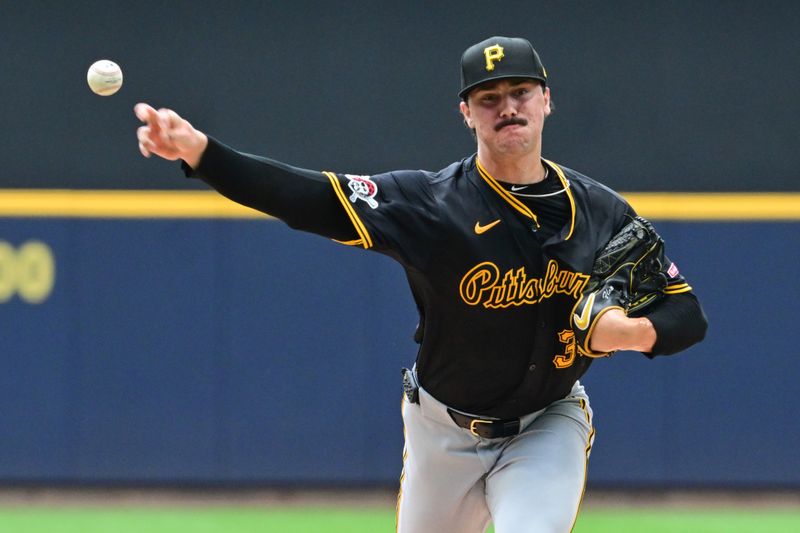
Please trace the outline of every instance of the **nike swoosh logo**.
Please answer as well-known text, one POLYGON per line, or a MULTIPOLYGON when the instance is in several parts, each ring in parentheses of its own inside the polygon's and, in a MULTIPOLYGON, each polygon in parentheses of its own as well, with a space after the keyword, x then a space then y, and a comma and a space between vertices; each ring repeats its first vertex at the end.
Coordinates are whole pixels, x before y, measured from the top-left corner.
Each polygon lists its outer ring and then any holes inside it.
POLYGON ((495 226, 501 222, 499 218, 498 220, 482 226, 479 221, 475 223, 474 229, 475 233, 480 235, 484 233, 495 226))
POLYGON ((595 299, 596 294, 594 291, 587 299, 586 303, 584 304, 583 309, 580 315, 573 313, 573 320, 576 327, 581 330, 585 330, 589 325, 589 321, 592 307, 595 299))
POLYGON ((519 186, 519 187, 511 185, 511 191, 515 191, 514 192, 527 188, 527 185, 519 186))

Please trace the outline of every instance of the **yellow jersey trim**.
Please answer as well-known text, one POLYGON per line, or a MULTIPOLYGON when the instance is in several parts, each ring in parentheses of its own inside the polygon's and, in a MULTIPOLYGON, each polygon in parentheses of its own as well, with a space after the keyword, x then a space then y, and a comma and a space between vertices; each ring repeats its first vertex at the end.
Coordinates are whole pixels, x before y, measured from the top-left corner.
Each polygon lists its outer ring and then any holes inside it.
POLYGON ((352 240, 348 241, 343 241, 335 239, 330 239, 340 244, 351 246, 362 246, 363 244, 363 240, 361 239, 352 240))
MULTIPOLYGON (((405 480, 406 470, 406 462, 408 458, 408 450, 406 445, 404 445, 402 457, 402 468, 399 480, 399 488, 396 502, 395 517, 396 518, 395 531, 399 532, 400 513, 400 509, 403 496, 403 484, 405 480)), ((401 402, 401 418, 404 420, 403 425, 404 443, 408 443, 407 436, 407 432, 405 424, 405 409, 408 404, 405 394, 404 393, 401 402)))
POLYGON ((595 428, 591 423, 591 419, 586 408, 585 400, 580 399, 580 405, 590 425, 590 430, 585 448, 584 465, 584 473, 583 484, 577 507, 569 531, 572 532, 576 523, 585 494, 586 484, 588 477, 588 463, 595 436, 595 428))
POLYGON ((569 240, 573 233, 574 232, 576 215, 576 207, 573 195, 569 183, 562 170, 557 164, 551 161, 544 159, 544 161, 554 169, 560 180, 569 200, 571 209, 571 220, 570 231, 564 240, 569 240))
POLYGON ((495 192, 496 192, 514 208, 525 216, 533 220, 539 226, 538 220, 535 214, 525 205, 514 197, 501 186, 485 169, 476 157, 476 167, 480 175, 495 192))
MULTIPOLYGON (((361 244, 365 249, 372 247, 373 243, 366 228, 351 204, 348 200, 344 192, 338 179, 334 173, 326 171, 322 173, 328 177, 335 192, 340 202, 344 208, 354 227, 360 238, 361 244)), ((355 241, 348 241, 347 244, 357 242, 355 241)))
MULTIPOLYGON (((271 219, 268 215, 233 202, 214 191, 142 190, 25 189, 0 189, 0 218, 104 218, 121 219, 152 218, 179 219, 271 219)), ((660 192, 651 193, 632 192, 621 193, 640 215, 650 220, 731 222, 742 221, 800 221, 800 192, 704 193, 660 192)), ((482 177, 492 186, 492 177, 482 177)))
POLYGON ((672 295, 673 294, 678 294, 692 291, 692 287, 687 284, 683 284, 675 287, 668 287, 663 290, 664 294, 672 295))

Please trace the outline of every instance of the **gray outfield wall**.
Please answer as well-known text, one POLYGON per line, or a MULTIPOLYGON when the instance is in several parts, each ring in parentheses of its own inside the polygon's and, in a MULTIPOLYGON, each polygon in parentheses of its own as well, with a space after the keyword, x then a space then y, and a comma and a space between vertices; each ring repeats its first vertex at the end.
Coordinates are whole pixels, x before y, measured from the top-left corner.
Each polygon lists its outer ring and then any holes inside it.
POLYGON ((800 114, 800 56, 797 52, 796 29, 800 24, 800 4, 792 1, 627 1, 593 2, 480 1, 394 2, 356 0, 348 2, 290 1, 141 1, 119 2, 8 1, 0 3, 0 117, 2 121, 0 188, 184 188, 171 167, 142 160, 132 139, 137 122, 130 111, 137 100, 175 108, 197 126, 246 151, 267 155, 304 167, 366 174, 401 168, 439 169, 475 150, 457 112, 460 54, 467 46, 495 34, 528 36, 545 61, 557 110, 546 129, 544 155, 604 181, 618 190, 796 190, 800 157, 797 118, 800 114), (115 59, 124 69, 125 85, 117 95, 101 98, 90 93, 84 76, 89 65, 98 58, 115 59))

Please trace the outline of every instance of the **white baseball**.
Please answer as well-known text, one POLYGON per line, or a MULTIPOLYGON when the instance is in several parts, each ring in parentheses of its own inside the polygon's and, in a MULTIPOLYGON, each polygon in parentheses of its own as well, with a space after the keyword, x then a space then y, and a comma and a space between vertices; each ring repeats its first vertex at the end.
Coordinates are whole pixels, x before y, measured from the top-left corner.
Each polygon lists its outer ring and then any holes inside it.
POLYGON ((97 61, 91 65, 87 73, 87 81, 89 86, 94 93, 104 96, 109 96, 114 94, 121 88, 123 80, 123 75, 121 69, 115 62, 106 59, 97 61))

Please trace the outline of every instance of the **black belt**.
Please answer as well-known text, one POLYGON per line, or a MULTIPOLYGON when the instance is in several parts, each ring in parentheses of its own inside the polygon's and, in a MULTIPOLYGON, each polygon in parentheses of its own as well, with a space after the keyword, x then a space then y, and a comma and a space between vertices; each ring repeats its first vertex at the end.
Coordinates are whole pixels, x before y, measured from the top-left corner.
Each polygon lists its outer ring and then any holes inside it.
POLYGON ((450 416, 457 425, 470 431, 473 435, 485 438, 499 438, 513 436, 519 434, 520 428, 520 418, 506 419, 488 419, 470 416, 448 408, 447 411, 450 416))

